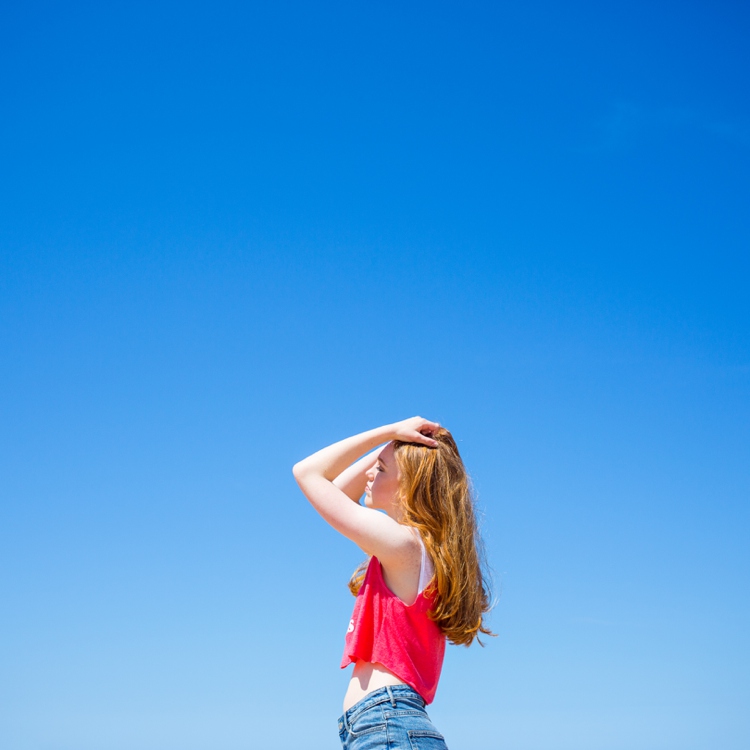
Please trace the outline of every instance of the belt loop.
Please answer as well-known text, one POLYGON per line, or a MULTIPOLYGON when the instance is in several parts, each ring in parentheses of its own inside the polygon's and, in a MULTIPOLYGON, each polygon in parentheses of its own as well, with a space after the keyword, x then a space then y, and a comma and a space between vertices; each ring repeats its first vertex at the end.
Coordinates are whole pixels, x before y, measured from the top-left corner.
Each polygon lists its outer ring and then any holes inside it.
POLYGON ((394 697, 390 686, 386 684, 386 689, 388 694, 393 708, 397 707, 396 706, 396 702, 394 697))

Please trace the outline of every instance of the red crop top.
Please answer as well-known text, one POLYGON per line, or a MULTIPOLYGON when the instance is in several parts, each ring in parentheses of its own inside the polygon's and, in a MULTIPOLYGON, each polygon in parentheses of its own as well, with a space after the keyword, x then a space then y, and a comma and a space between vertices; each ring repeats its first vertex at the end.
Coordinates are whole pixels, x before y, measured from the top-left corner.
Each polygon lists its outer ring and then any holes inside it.
POLYGON ((372 556, 355 603, 352 619, 349 624, 341 668, 359 660, 381 664, 421 695, 427 705, 433 701, 442 667, 445 649, 445 636, 427 614, 433 600, 421 591, 412 605, 408 606, 389 589, 384 581, 380 561, 372 556))

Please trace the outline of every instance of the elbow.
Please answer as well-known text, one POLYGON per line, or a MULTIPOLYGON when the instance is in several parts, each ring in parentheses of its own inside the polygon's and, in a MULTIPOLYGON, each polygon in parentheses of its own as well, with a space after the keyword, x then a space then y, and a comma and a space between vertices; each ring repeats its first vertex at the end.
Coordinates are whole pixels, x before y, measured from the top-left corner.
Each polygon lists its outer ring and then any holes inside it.
POLYGON ((298 485, 305 495, 309 497, 310 486, 315 484, 317 472, 315 468, 305 459, 293 465, 292 472, 294 477, 298 485))
POLYGON ((309 493, 308 480, 310 476, 310 470, 303 460, 293 465, 292 472, 295 480, 302 493, 309 499, 309 493))
POLYGON ((300 461, 295 464, 292 469, 293 476, 298 483, 302 478, 306 472, 304 461, 300 461))

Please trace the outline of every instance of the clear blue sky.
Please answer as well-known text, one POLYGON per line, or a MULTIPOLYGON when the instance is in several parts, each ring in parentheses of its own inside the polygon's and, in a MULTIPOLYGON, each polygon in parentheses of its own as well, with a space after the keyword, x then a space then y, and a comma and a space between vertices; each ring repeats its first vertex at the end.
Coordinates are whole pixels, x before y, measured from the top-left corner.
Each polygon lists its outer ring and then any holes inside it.
POLYGON ((750 12, 739 3, 96 3, 3 3, 0 18, 0 747, 14 750, 334 750, 347 673, 338 668, 353 600, 344 586, 361 553, 320 521, 295 487, 290 470, 296 459, 350 433, 417 413, 453 430, 475 481, 498 602, 490 623, 499 635, 484 648, 450 648, 432 715, 454 749, 525 750, 745 750, 750 744, 750 558, 748 551, 750 475, 750 12))

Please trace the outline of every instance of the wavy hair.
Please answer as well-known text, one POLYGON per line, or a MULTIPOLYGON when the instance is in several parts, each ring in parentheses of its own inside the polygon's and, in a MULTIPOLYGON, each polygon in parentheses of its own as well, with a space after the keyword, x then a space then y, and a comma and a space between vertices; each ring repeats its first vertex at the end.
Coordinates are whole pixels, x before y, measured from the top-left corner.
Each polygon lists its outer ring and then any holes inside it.
MULTIPOLYGON (((441 428, 431 436, 439 443, 436 449, 419 444, 394 441, 394 455, 399 471, 399 494, 403 523, 418 529, 434 565, 435 574, 425 593, 434 597, 429 616, 453 644, 469 646, 475 639, 483 646, 478 634, 495 635, 485 626, 484 617, 491 607, 483 545, 479 532, 470 481, 453 437, 448 430, 441 428)), ((354 572, 349 583, 350 590, 355 596, 361 587, 367 567, 367 560, 354 572)))

